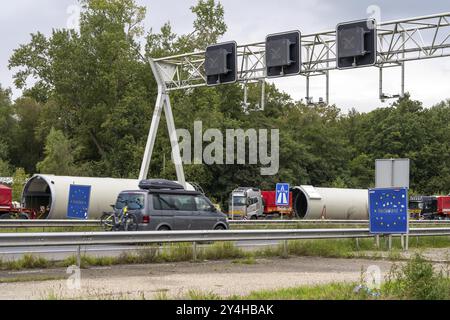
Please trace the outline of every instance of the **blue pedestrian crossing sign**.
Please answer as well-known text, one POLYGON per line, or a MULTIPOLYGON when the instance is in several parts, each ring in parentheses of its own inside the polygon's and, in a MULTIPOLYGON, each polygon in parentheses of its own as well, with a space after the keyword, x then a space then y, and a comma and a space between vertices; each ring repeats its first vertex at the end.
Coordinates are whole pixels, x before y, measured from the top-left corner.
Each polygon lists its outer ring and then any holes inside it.
POLYGON ((90 202, 91 186, 70 185, 70 186, 67 216, 70 219, 79 219, 84 220, 88 219, 89 206, 90 202))
POLYGON ((373 189, 369 190, 369 205, 370 227, 370 232, 374 234, 409 234, 409 228, 408 197, 408 188, 381 188, 379 189, 373 189))
POLYGON ((278 183, 276 186, 276 205, 279 206, 289 206, 290 202, 290 187, 288 183, 278 183))

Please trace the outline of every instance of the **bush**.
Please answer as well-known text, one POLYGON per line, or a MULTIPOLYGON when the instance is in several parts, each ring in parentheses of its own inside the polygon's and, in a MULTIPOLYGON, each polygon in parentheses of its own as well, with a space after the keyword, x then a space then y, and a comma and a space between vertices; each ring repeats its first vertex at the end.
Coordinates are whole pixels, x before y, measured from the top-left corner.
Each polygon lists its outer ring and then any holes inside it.
POLYGON ((386 295, 400 299, 417 300, 437 300, 450 299, 450 281, 448 273, 444 273, 443 271, 435 272, 432 263, 428 262, 421 256, 417 254, 408 263, 401 267, 395 264, 391 269, 387 277, 384 287, 384 291, 386 295))

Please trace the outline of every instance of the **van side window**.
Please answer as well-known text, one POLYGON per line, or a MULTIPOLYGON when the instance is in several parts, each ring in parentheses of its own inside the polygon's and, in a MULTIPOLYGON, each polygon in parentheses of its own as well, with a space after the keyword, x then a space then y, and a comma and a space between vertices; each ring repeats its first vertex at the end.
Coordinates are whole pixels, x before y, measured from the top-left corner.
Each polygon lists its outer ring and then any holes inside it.
POLYGON ((128 206, 128 209, 133 210, 140 210, 144 208, 145 200, 145 196, 142 194, 137 194, 123 193, 118 196, 118 198, 115 207, 120 210, 124 208, 126 206, 128 206))
POLYGON ((196 207, 197 211, 211 211, 211 205, 204 197, 198 196, 196 198, 195 196, 196 207))
POLYGON ((190 195, 181 195, 159 194, 154 194, 153 197, 154 210, 166 210, 187 211, 196 211, 195 197, 190 195))

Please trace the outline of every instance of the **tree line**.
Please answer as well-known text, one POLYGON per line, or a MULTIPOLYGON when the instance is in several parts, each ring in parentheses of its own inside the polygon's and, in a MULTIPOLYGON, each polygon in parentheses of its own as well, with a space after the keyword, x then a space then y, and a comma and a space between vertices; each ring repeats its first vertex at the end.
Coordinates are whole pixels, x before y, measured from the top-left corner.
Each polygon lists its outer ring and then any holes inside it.
MULTIPOLYGON (((227 29, 224 17, 224 7, 214 0, 200 0, 190 9, 194 15, 193 28, 189 34, 176 35, 168 21, 158 32, 145 31, 143 24, 147 9, 137 5, 134 0, 81 0, 82 10, 79 30, 55 29, 49 37, 39 32, 31 34, 31 40, 14 51, 9 61, 9 68, 14 71, 14 84, 24 95, 12 102, 10 89, 0 87, 0 176, 15 176, 19 178, 34 173, 103 177, 134 178, 138 176, 157 93, 157 87, 146 59, 199 50, 219 41, 227 29)), ((203 121, 203 131, 209 128, 228 129, 280 129, 280 170, 276 176, 261 176, 258 165, 185 165, 187 180, 199 183, 215 201, 224 203, 233 189, 239 186, 253 186, 271 190, 277 182, 288 182, 294 185, 307 184, 326 187, 367 188, 374 185, 374 160, 380 158, 411 158, 412 168, 411 186, 416 194, 450 193, 450 100, 427 108, 407 95, 386 108, 379 108, 365 114, 354 109, 344 114, 336 105, 310 105, 294 100, 271 84, 267 84, 265 111, 250 108, 247 113, 242 109, 243 87, 237 84, 173 92, 172 96, 176 126, 193 131, 194 121, 203 121)), ((176 179, 175 169, 171 161, 171 148, 164 119, 162 119, 151 165, 149 177, 176 179)), ((256 106, 259 98, 258 85, 249 85, 249 106, 256 106)))

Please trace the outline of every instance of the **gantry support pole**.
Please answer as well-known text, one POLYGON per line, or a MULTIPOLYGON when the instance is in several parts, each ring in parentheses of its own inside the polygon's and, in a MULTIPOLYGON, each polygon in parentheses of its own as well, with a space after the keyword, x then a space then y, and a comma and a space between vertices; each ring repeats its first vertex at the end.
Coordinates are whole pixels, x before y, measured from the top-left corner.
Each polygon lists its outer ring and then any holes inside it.
POLYGON ((140 172, 139 176, 139 180, 147 179, 154 147, 163 109, 165 113, 172 150, 172 157, 176 170, 178 182, 186 188, 186 184, 184 172, 175 124, 171 106, 170 99, 165 82, 160 73, 155 62, 151 58, 149 62, 156 81, 158 86, 158 94, 146 146, 140 172))

